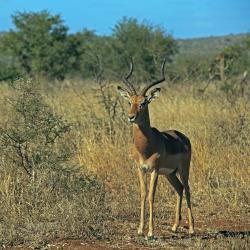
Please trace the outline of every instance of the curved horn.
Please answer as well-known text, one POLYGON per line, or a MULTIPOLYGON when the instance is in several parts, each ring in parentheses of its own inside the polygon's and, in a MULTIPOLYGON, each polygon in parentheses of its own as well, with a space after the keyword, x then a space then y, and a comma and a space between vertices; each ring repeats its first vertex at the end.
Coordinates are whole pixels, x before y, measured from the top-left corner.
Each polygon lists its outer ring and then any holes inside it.
POLYGON ((135 89, 131 82, 128 80, 131 76, 133 72, 133 60, 131 56, 130 58, 130 69, 129 73, 125 76, 122 78, 124 79, 122 79, 126 86, 127 86, 130 93, 131 94, 135 95, 137 94, 135 89))
POLYGON ((143 96, 145 96, 148 90, 155 85, 160 83, 164 81, 165 81, 165 68, 166 58, 165 58, 162 64, 161 69, 162 78, 158 80, 153 81, 150 85, 146 86, 142 89, 141 94, 143 96))

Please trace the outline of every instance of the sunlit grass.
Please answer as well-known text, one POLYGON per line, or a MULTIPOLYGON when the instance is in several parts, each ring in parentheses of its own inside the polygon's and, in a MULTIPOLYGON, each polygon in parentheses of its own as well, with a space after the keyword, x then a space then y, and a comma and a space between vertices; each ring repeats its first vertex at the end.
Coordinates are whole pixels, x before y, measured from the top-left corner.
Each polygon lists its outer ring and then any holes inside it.
MULTIPOLYGON (((176 86, 164 87, 159 98, 150 105, 151 125, 161 130, 176 129, 187 135, 191 140, 193 152, 190 179, 190 183, 194 212, 197 219, 233 218, 237 216, 244 217, 249 215, 250 191, 249 185, 250 173, 250 102, 245 98, 240 98, 232 105, 222 92, 211 89, 203 96, 197 94, 198 87, 194 83, 191 87, 185 86, 176 86)), ((75 148, 75 154, 71 161, 72 165, 79 166, 98 178, 104 185, 107 196, 106 201, 114 220, 121 218, 137 218, 139 211, 139 203, 138 182, 136 168, 130 153, 132 143, 131 126, 126 123, 126 112, 128 105, 121 99, 116 107, 115 117, 110 117, 102 101, 102 97, 96 85, 91 82, 76 83, 69 81, 59 89, 55 88, 50 93, 43 88, 42 92, 46 101, 56 114, 62 116, 72 124, 72 129, 70 137, 65 137, 65 143, 71 143, 75 148)), ((171 218, 168 223, 171 224, 174 213, 175 195, 164 177, 160 177, 156 197, 156 218, 171 218)), ((6 166, 2 161, 3 168, 0 185, 0 198, 6 210, 11 209, 14 201, 17 208, 13 213, 17 212, 20 200, 15 200, 14 181, 11 169, 14 167, 6 166)), ((0 86, 1 94, 0 104, 1 126, 8 120, 8 105, 6 105, 6 98, 12 91, 4 84, 0 86)), ((105 88, 106 94, 111 94, 108 103, 112 109, 112 102, 117 97, 114 83, 105 88)), ((57 211, 48 209, 44 216, 50 216, 57 211)), ((18 218, 19 214, 13 214, 12 219, 18 218)), ((201 247, 206 243, 195 243, 201 247)), ((13 238, 19 237, 13 234, 13 238)), ((82 190, 75 190, 76 193, 82 190)), ((79 206, 74 206, 79 210, 79 206)))

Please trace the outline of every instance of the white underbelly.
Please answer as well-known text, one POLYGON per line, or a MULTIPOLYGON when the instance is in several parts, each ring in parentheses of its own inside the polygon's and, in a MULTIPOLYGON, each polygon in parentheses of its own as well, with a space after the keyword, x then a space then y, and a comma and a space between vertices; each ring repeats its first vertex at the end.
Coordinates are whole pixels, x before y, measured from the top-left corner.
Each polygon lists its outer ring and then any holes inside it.
POLYGON ((168 175, 172 173, 176 170, 176 168, 172 169, 173 168, 160 168, 158 171, 159 174, 162 175, 168 175))

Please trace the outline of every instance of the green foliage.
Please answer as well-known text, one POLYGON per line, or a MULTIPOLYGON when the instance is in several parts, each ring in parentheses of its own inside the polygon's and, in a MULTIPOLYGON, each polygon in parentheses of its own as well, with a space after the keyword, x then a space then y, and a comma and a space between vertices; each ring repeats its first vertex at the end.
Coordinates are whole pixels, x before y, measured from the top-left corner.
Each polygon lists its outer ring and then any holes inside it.
POLYGON ((168 75, 171 81, 175 81, 184 82, 191 80, 198 80, 196 79, 203 80, 208 79, 208 70, 211 62, 211 58, 207 57, 208 56, 205 57, 199 54, 194 54, 191 56, 187 54, 178 54, 175 58, 174 62, 171 65, 167 71, 167 75, 168 75))
POLYGON ((1 60, 0 63, 0 81, 10 80, 14 80, 15 79, 19 76, 19 72, 18 71, 13 64, 9 63, 5 63, 7 62, 1 60))
POLYGON ((78 52, 79 41, 73 36, 68 36, 67 33, 68 28, 63 23, 59 15, 51 15, 46 11, 35 13, 22 13, 20 12, 13 16, 13 22, 16 28, 5 34, 2 39, 2 51, 7 51, 11 56, 15 57, 19 65, 20 72, 27 74, 40 75, 53 78, 62 79, 66 76, 65 75, 78 65, 78 58, 79 50, 78 52))
POLYGON ((112 69, 115 63, 113 60, 114 52, 113 43, 113 39, 109 37, 102 37, 98 36, 92 31, 85 30, 80 35, 82 43, 81 49, 82 53, 81 58, 81 75, 85 78, 93 78, 98 79, 100 76, 100 74, 112 80, 112 69))
POLYGON ((171 62, 172 57, 177 51, 177 46, 175 41, 172 36, 166 33, 161 27, 149 25, 148 23, 139 23, 136 19, 132 18, 124 18, 114 27, 112 36, 117 40, 115 48, 116 53, 121 58, 116 62, 122 61, 120 66, 123 70, 127 70, 127 64, 124 58, 129 58, 129 55, 133 57, 136 64, 136 70, 135 74, 138 80, 148 80, 152 77, 158 77, 160 65, 164 57, 166 57, 167 61, 171 62))
POLYGON ((180 53, 189 54, 190 56, 193 54, 199 54, 205 56, 215 56, 222 51, 225 47, 240 43, 241 43, 245 36, 244 34, 240 34, 236 35, 214 36, 200 38, 184 39, 178 39, 177 41, 179 48, 180 53))
POLYGON ((229 76, 242 74, 243 72, 249 68, 250 64, 250 35, 248 35, 239 43, 225 47, 223 51, 221 52, 224 54, 225 58, 225 66, 228 77, 229 76))
POLYGON ((137 81, 142 81, 150 79, 152 77, 158 77, 160 66, 164 56, 170 63, 172 56, 177 52, 177 47, 173 38, 165 33, 160 27, 155 27, 145 23, 140 23, 135 19, 129 18, 131 19, 124 18, 114 27, 112 37, 101 37, 94 34, 96 33, 86 30, 80 34, 82 41, 82 55, 81 60, 82 76, 89 78, 94 76, 97 80, 101 76, 102 78, 115 79, 120 79, 123 73, 127 71, 128 67, 129 57, 132 56, 135 62, 135 74, 137 81))
MULTIPOLYGON (((146 82, 159 77, 160 66, 165 56, 169 64, 165 65, 170 79, 185 81, 189 79, 208 79, 210 65, 219 53, 225 53, 225 75, 229 77, 243 73, 250 66, 249 45, 249 38, 242 35, 236 36, 214 37, 184 40, 176 40, 160 26, 155 26, 145 22, 140 22, 134 18, 123 18, 115 25, 111 36, 98 36, 92 31, 85 29, 81 32, 74 34, 68 34, 68 29, 59 15, 52 15, 45 11, 39 12, 19 12, 13 16, 14 29, 0 35, 0 51, 1 55, 0 64, 0 80, 14 79, 18 76, 41 76, 47 78, 62 80, 66 77, 78 77, 86 79, 93 78, 99 81, 100 79, 117 80, 127 73, 130 55, 134 60, 135 68, 133 76, 133 82, 146 82)), ((215 75, 219 75, 219 67, 216 67, 215 75)))
MULTIPOLYGON (((173 63, 169 66, 168 73, 171 80, 184 82, 190 80, 208 80, 211 76, 214 79, 220 79, 220 61, 218 55, 224 55, 224 71, 225 75, 228 79, 240 75, 250 67, 249 40, 249 35, 247 36, 240 35, 238 36, 212 37, 206 38, 183 40, 179 40, 178 44, 180 48, 180 52, 175 57, 173 63)), ((228 86, 222 89, 228 89, 228 86)))

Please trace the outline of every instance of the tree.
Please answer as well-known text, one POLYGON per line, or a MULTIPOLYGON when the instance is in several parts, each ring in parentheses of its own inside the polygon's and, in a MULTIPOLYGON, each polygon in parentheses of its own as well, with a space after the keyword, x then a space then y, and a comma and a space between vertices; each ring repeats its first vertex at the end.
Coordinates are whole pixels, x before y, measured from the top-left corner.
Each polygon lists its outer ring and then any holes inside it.
POLYGON ((7 33, 3 36, 2 49, 9 52, 9 54, 16 58, 17 61, 22 72, 29 75, 35 74, 58 79, 63 79, 67 73, 76 68, 79 64, 79 58, 80 50, 79 52, 80 41, 74 35, 68 36, 67 34, 68 28, 63 23, 59 15, 51 15, 46 11, 34 13, 33 12, 25 13, 19 12, 13 16, 13 22, 16 28, 7 33))
POLYGON ((111 80, 116 80, 126 73, 128 68, 129 58, 131 55, 135 62, 135 72, 136 80, 139 81, 149 80, 151 78, 158 77, 160 66, 165 56, 170 63, 173 55, 177 52, 177 46, 175 41, 172 36, 167 34, 159 27, 155 27, 145 23, 140 24, 136 19, 130 18, 124 18, 114 27, 112 36, 97 36, 93 31, 85 30, 80 35, 82 41, 81 46, 82 55, 81 58, 81 69, 83 77, 100 77, 111 80))
POLYGON ((164 57, 168 60, 166 61, 171 62, 173 56, 177 51, 177 46, 176 42, 171 35, 166 33, 161 27, 157 26, 153 26, 145 22, 139 23, 137 19, 131 18, 124 18, 114 27, 112 36, 117 40, 115 46, 115 50, 120 58, 120 67, 127 69, 127 66, 125 58, 132 56, 136 64, 136 69, 138 76, 138 80, 148 80, 152 77, 158 77, 160 65, 164 57))
POLYGON ((247 36, 243 38, 240 42, 227 46, 217 55, 213 62, 214 66, 214 73, 220 75, 220 81, 225 82, 227 78, 237 75, 239 75, 249 68, 250 64, 250 52, 249 54, 250 46, 250 37, 248 34, 247 36), (219 69, 219 73, 216 72, 216 68, 218 72, 218 68, 219 69))

